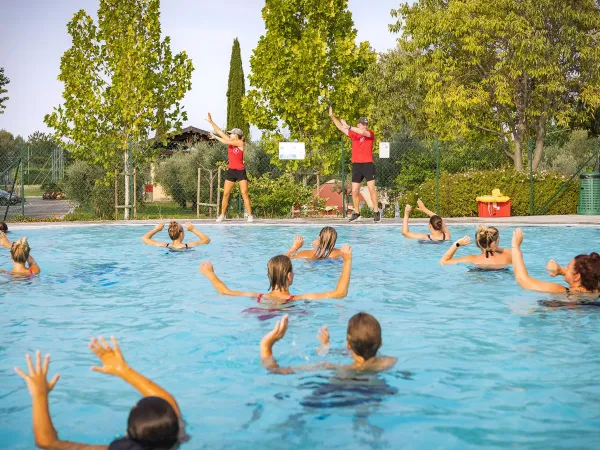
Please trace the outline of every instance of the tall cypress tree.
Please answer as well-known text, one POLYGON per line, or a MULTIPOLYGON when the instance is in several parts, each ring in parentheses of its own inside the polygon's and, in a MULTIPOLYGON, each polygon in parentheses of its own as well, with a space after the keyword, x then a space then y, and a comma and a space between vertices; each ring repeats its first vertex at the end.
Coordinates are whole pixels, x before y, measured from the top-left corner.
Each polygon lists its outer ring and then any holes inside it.
POLYGON ((231 56, 227 95, 228 100, 227 107, 227 129, 240 128, 248 138, 249 129, 249 125, 244 115, 242 108, 242 100, 245 94, 245 84, 241 56, 241 52, 239 42, 236 37, 233 43, 231 56))

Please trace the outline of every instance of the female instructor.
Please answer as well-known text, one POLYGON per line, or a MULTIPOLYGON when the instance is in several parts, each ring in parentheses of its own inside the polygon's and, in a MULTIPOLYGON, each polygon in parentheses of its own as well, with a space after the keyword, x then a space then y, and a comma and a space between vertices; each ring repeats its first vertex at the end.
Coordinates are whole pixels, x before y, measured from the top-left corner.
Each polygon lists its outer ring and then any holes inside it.
POLYGON ((248 181, 244 163, 244 158, 245 138, 242 130, 238 128, 234 128, 226 133, 221 130, 213 121, 210 113, 208 113, 208 120, 217 135, 210 133, 211 139, 215 139, 228 146, 228 169, 224 184, 224 189, 221 209, 221 213, 216 220, 216 222, 222 222, 225 218, 230 194, 236 182, 239 182, 241 194, 243 199, 244 205, 248 214, 247 221, 252 223, 254 220, 252 214, 250 201, 248 193, 248 181))

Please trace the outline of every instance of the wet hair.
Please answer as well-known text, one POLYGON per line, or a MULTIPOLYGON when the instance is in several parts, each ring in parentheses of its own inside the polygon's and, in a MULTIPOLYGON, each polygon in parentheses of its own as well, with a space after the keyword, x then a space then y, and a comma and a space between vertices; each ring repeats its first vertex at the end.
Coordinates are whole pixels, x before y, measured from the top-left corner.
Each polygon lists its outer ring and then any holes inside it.
POLYGON ((316 255, 317 259, 327 258, 335 246, 337 238, 337 233, 335 229, 331 227, 327 226, 322 229, 319 234, 319 244, 316 255))
POLYGON ((11 257, 14 262, 25 264, 28 259, 30 254, 30 250, 31 250, 26 237, 23 237, 12 243, 10 251, 11 257))
POLYGON ((580 284, 588 291, 596 291, 600 290, 600 255, 595 252, 588 255, 584 254, 579 255, 574 258, 574 271, 580 275, 580 284))
POLYGON ((179 419, 173 407, 164 399, 157 397, 145 397, 134 406, 130 412, 128 420, 127 437, 112 442, 109 447, 109 450, 168 450, 174 447, 178 443, 179 429, 179 419))
POLYGON ((181 225, 176 221, 171 221, 169 225, 168 232, 170 238, 174 241, 178 239, 183 231, 183 226, 181 225))
POLYGON ((277 255, 269 260, 267 266, 269 282, 270 283, 269 290, 280 289, 287 289, 289 286, 289 280, 288 275, 293 271, 291 260, 288 256, 282 255, 277 255))
POLYGON ((494 255, 493 245, 498 243, 499 237, 499 232, 497 228, 493 227, 488 227, 481 225, 479 225, 476 232, 475 239, 476 245, 482 250, 486 252, 484 253, 487 259, 490 255, 494 255))
POLYGON ((351 349, 356 355, 360 356, 366 360, 373 358, 382 344, 381 331, 381 327, 376 318, 369 314, 362 312, 356 314, 349 320, 347 330, 347 340, 351 349))
POLYGON ((439 231, 443 230, 443 220, 440 216, 436 215, 434 215, 430 217, 430 221, 429 222, 433 229, 439 231))
POLYGON ((0 231, 4 232, 8 231, 8 229, 7 225, 4 221, 0 221, 0 231))

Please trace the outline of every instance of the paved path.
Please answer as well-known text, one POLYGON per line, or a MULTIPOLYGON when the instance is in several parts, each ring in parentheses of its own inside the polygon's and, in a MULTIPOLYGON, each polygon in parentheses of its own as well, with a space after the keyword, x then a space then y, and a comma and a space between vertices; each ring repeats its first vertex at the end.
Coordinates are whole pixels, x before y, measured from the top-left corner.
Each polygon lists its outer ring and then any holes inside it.
MULTIPOLYGON (((25 204, 25 217, 38 219, 59 217, 60 218, 70 212, 73 207, 71 203, 67 200, 44 200, 40 198, 35 198, 31 197, 26 199, 25 204)), ((22 209, 20 204, 11 206, 8 211, 8 220, 13 217, 22 214, 22 209)), ((4 215, 7 206, 0 206, 0 220, 4 215)))

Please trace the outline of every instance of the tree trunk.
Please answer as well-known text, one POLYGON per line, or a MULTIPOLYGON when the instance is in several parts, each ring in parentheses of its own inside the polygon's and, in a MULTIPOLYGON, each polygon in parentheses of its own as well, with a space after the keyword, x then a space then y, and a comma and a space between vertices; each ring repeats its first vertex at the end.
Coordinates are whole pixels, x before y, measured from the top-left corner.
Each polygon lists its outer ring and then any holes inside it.
POLYGON ((547 113, 543 113, 538 120, 536 127, 535 149, 534 153, 533 162, 533 166, 532 171, 536 172, 541 161, 545 136, 546 132, 547 117, 547 113))
POLYGON ((516 171, 523 171, 523 167, 522 160, 523 162, 522 153, 523 138, 521 137, 515 137, 514 144, 514 167, 516 171))

